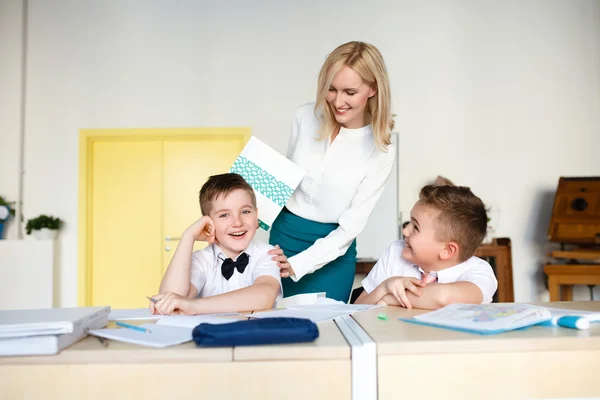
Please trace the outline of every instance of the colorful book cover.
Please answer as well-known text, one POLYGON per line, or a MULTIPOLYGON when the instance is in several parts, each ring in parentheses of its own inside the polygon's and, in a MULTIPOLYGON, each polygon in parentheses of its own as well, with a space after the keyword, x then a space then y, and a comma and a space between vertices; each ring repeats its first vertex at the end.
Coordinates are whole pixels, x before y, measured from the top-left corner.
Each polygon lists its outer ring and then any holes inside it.
POLYGON ((514 303, 498 303, 496 304, 452 304, 435 311, 408 319, 400 318, 402 321, 480 334, 494 334, 522 328, 538 324, 553 319, 550 311, 543 307, 526 304, 514 303))

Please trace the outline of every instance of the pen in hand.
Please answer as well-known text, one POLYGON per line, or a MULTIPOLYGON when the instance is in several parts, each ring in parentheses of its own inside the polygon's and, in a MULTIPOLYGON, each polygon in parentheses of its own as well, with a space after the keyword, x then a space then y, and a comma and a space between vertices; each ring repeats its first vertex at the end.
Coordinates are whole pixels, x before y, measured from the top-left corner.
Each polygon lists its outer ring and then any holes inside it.
POLYGON ((148 300, 152 301, 153 303, 157 303, 158 301, 158 300, 153 298, 149 296, 146 296, 148 300))
POLYGON ((139 326, 129 324, 118 321, 117 320, 116 325, 119 326, 130 329, 140 331, 146 333, 151 333, 153 332, 149 329, 139 326))

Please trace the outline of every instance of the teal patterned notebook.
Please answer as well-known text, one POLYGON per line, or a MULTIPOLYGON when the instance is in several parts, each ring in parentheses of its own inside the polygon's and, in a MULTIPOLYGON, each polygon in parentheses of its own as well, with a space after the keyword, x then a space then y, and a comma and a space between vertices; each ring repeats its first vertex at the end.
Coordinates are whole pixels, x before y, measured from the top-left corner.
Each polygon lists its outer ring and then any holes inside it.
POLYGON ((259 210, 259 225, 265 230, 269 230, 273 222, 305 175, 306 171, 255 137, 251 137, 229 171, 243 176, 246 181, 253 187, 257 198, 257 206, 259 210))

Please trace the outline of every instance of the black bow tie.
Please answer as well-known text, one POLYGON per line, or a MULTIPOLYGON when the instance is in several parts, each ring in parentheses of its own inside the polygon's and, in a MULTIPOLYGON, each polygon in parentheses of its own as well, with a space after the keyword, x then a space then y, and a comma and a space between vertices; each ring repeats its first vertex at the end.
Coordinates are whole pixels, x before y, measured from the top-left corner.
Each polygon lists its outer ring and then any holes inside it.
POLYGON ((234 261, 230 258, 225 259, 222 264, 221 268, 223 277, 228 281, 234 273, 234 268, 236 268, 240 274, 243 273, 249 261, 249 257, 246 253, 242 253, 237 259, 238 260, 234 261))

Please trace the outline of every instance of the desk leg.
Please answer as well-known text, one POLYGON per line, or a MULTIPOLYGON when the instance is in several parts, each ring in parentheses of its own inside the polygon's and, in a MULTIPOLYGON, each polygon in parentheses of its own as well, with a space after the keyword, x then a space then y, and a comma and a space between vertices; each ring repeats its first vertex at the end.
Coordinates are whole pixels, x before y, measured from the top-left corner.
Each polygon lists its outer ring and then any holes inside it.
POLYGON ((572 301, 573 297, 573 285, 562 285, 562 292, 561 296, 564 301, 572 301))
POLYGON ((556 277, 552 276, 548 276, 548 285, 549 289, 550 301, 560 301, 561 299, 561 288, 559 283, 558 282, 556 277))

